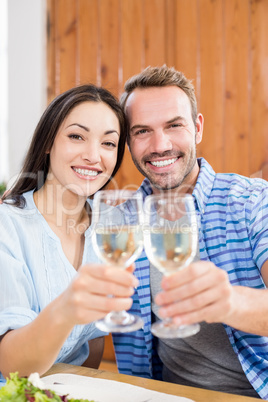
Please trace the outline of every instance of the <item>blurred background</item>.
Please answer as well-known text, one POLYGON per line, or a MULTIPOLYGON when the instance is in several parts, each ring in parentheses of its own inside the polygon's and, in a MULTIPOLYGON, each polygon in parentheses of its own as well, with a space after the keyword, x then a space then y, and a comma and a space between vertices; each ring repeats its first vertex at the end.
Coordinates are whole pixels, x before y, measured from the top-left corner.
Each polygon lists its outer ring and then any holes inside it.
MULTIPOLYGON (((198 147, 198 155, 205 157, 217 172, 231 172, 268 179, 268 0, 0 0, 0 181, 8 182, 18 174, 33 131, 45 107, 55 96, 73 86, 88 82, 104 86, 118 96, 122 93, 125 80, 149 65, 159 65, 166 64, 182 71, 187 77, 192 79, 195 87, 199 110, 205 117, 204 135, 202 143, 198 147)), ((127 151, 123 165, 116 177, 118 185, 122 187, 131 184, 139 185, 143 179, 132 163, 130 155, 127 151)))

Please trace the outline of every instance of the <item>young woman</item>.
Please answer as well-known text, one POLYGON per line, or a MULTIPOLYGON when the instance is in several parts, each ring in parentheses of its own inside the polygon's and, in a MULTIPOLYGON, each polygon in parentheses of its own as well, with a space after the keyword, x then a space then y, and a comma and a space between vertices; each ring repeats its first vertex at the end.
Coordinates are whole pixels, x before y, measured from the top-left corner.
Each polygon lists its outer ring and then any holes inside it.
POLYGON ((98 367, 103 351, 103 333, 95 328, 94 321, 103 317, 111 310, 129 309, 132 303, 131 298, 136 281, 131 272, 123 272, 114 267, 97 264, 97 258, 89 245, 90 231, 90 206, 87 199, 110 181, 118 170, 124 154, 126 127, 124 114, 116 99, 106 90, 92 85, 85 85, 68 90, 56 98, 45 111, 36 129, 18 181, 3 199, 0 212, 0 383, 10 372, 19 371, 19 375, 28 375, 32 372, 44 373, 55 362, 61 362, 98 367), (116 297, 109 298, 110 293, 116 297))

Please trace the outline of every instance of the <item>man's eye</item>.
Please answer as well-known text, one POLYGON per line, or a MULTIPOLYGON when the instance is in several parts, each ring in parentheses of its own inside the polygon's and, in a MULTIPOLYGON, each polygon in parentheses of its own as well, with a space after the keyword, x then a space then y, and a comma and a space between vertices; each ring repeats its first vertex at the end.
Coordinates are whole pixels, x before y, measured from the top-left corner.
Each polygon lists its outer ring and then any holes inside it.
POLYGON ((179 126, 179 128, 184 126, 180 123, 173 123, 175 124, 171 124, 170 127, 171 128, 178 128, 179 126))
POLYGON ((135 132, 134 135, 144 134, 148 132, 148 129, 144 129, 146 128, 142 129, 141 129, 135 132))
POLYGON ((82 137, 80 135, 76 134, 71 134, 67 137, 71 138, 69 139, 82 140, 82 137))

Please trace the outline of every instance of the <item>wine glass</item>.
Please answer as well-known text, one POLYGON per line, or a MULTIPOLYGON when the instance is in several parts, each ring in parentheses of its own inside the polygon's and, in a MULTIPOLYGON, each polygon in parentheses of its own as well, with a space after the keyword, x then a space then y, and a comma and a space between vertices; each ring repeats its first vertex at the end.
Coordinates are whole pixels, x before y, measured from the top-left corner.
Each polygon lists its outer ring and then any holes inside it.
MULTIPOLYGON (((144 244, 146 253, 150 262, 165 275, 170 275, 178 270, 185 269, 193 260, 197 252, 198 242, 198 232, 197 221, 193 198, 191 195, 176 195, 168 193, 147 196, 144 203, 145 217, 144 244)), ((196 334, 200 329, 200 324, 184 325, 178 326, 170 319, 160 320, 153 324, 150 331, 156 336, 163 338, 182 338, 196 334)))
MULTIPOLYGON (((143 202, 141 194, 128 190, 104 190, 99 192, 94 196, 92 212, 93 236, 93 246, 97 254, 103 262, 115 265, 120 269, 124 269, 131 265, 141 253, 143 249, 142 216, 143 216, 143 202)), ((112 311, 106 315, 103 319, 96 321, 95 326, 105 332, 129 332, 141 329, 144 323, 141 317, 130 314, 125 311, 116 312, 112 311)))

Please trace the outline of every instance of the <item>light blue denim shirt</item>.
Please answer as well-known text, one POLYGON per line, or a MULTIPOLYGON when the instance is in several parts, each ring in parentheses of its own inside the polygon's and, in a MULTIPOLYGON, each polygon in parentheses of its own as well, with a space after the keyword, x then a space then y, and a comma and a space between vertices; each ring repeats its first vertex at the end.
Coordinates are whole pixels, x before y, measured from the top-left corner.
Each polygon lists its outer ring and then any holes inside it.
MULTIPOLYGON (((23 209, 5 204, 0 205, 0 335, 11 329, 16 329, 28 324, 36 318, 40 311, 65 290, 77 273, 66 257, 62 249, 60 240, 54 233, 36 207, 33 198, 33 190, 24 194, 26 205, 23 209)), ((105 335, 92 324, 75 326, 61 349, 56 361, 79 365, 85 361, 89 353, 88 340, 105 335)), ((91 227, 85 233, 85 241, 83 263, 100 261, 93 251, 91 243, 91 227)), ((5 381, 0 372, 0 387, 5 381)))

